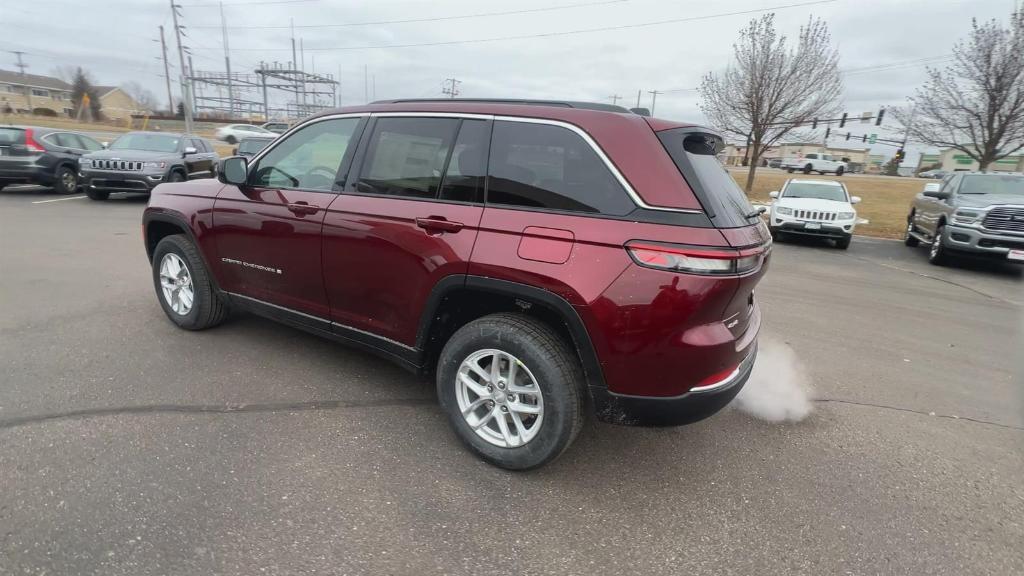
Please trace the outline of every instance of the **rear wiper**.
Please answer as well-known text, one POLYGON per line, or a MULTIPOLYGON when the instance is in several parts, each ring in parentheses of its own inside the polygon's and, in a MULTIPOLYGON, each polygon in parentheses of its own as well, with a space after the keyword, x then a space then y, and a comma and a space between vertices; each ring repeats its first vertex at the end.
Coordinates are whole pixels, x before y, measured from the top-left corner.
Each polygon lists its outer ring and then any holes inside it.
POLYGON ((751 212, 744 215, 745 218, 750 219, 757 217, 758 217, 763 213, 761 209, 756 209, 751 212))

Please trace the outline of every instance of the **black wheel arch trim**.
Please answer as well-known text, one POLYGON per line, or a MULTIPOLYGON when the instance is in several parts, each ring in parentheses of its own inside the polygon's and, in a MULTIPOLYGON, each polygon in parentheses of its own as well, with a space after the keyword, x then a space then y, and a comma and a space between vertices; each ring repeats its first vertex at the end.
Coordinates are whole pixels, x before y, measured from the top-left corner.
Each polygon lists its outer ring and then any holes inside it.
POLYGON ((588 387, 606 388, 602 369, 588 331, 575 307, 562 297, 548 290, 516 282, 474 275, 450 275, 437 282, 428 298, 418 326, 416 341, 416 348, 422 352, 426 349, 437 310, 445 296, 452 291, 462 288, 468 288, 520 298, 546 306, 558 315, 566 325, 582 363, 588 387))
POLYGON ((196 237, 193 230, 183 215, 175 212, 159 211, 159 212, 147 210, 143 216, 143 226, 145 231, 144 242, 148 261, 152 263, 153 255, 149 240, 149 231, 151 222, 160 222, 174 225, 180 229, 196 247, 197 251, 200 255, 214 289, 218 294, 223 294, 216 277, 208 259, 196 237))

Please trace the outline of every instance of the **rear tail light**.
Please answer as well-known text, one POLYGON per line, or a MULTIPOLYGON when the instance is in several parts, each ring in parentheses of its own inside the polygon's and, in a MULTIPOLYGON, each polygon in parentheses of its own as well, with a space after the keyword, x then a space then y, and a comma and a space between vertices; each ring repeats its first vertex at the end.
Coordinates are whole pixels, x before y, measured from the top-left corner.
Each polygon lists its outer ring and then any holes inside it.
POLYGON ((756 270, 761 264, 768 251, 768 246, 745 249, 709 248, 640 241, 631 241, 625 246, 630 255, 637 264, 654 269, 705 275, 739 275, 756 270))
POLYGON ((25 147, 28 151, 37 152, 46 152, 45 148, 40 145, 34 138, 34 132, 30 127, 25 130, 25 147))

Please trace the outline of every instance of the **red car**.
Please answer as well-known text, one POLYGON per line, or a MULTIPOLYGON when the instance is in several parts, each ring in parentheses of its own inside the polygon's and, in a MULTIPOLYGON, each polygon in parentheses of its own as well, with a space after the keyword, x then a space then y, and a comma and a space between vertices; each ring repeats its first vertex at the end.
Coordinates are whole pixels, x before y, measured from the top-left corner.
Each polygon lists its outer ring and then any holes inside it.
POLYGON ((615 106, 569 102, 450 100, 405 100, 342 109, 307 119, 253 157, 223 159, 217 179, 158 185, 144 214, 145 242, 158 298, 168 317, 181 328, 196 330, 218 325, 232 309, 247 310, 369 351, 436 380, 438 398, 458 436, 483 459, 507 469, 539 467, 562 453, 577 435, 587 409, 606 422, 672 426, 706 418, 728 404, 748 379, 755 357, 761 315, 752 291, 767 268, 771 244, 767 228, 715 156, 723 144, 720 136, 705 128, 641 116, 615 106))

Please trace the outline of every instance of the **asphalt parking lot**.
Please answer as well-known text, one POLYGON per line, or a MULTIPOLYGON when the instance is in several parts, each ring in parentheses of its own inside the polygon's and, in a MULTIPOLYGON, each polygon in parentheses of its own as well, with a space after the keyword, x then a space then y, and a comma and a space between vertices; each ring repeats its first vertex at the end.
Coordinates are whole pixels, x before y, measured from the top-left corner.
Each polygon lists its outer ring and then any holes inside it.
POLYGON ((139 232, 144 199, 116 197, 106 203, 10 188, 0 198, 0 574, 740 574, 1024 574, 1024 412, 1022 372, 1024 279, 1016 268, 967 263, 959 269, 928 266, 923 249, 911 250, 894 241, 857 239, 847 252, 815 244, 777 244, 771 271, 758 290, 764 313, 763 341, 791 348, 812 382, 813 412, 800 423, 769 423, 732 409, 688 428, 640 429, 590 423, 563 458, 537 472, 513 474, 483 464, 461 447, 434 402, 432 387, 378 359, 253 316, 238 316, 211 332, 185 333, 166 320, 155 298, 139 232))

